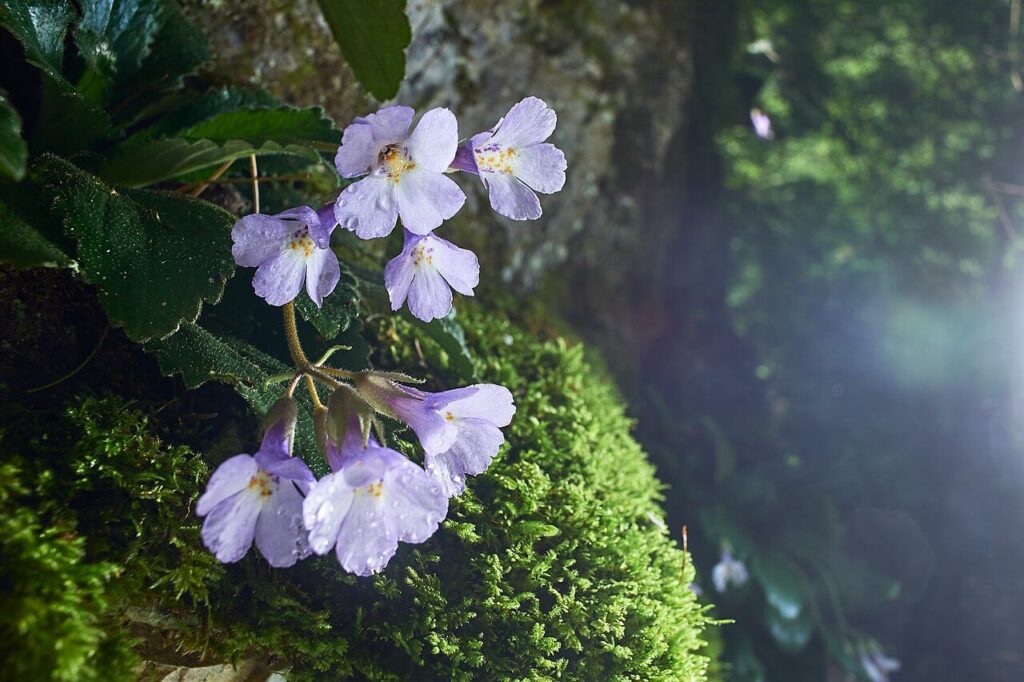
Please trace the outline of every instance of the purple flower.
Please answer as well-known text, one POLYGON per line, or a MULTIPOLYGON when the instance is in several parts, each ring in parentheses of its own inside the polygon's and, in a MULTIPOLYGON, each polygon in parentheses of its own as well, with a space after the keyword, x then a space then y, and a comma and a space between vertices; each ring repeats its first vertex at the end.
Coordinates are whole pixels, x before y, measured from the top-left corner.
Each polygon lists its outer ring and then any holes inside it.
POLYGON ((513 106, 491 131, 481 133, 472 137, 467 146, 472 153, 471 159, 462 150, 452 163, 455 168, 477 173, 488 190, 492 208, 502 215, 517 220, 537 219, 543 214, 536 192, 549 194, 559 191, 564 185, 567 165, 563 152, 553 145, 544 142, 552 133, 556 125, 556 114, 544 101, 534 97, 528 97, 513 106))
POLYGON ((720 561, 712 568, 712 580, 717 591, 722 594, 731 586, 738 588, 743 586, 749 579, 748 571, 742 562, 733 558, 729 550, 723 550, 720 561))
POLYGON ((340 446, 328 438, 327 453, 333 472, 314 484, 301 507, 310 545, 317 554, 325 554, 334 546, 339 563, 344 569, 361 576, 367 576, 382 570, 395 553, 399 542, 422 543, 432 536, 447 513, 448 501, 440 486, 421 468, 394 450, 382 447, 371 437, 364 448, 358 421, 353 419, 340 446))
POLYGON ((346 188, 336 200, 335 213, 337 222, 366 240, 390 234, 400 216, 404 227, 415 234, 426 234, 454 215, 464 203, 466 197, 456 184, 444 174, 455 155, 458 144, 457 121, 449 109, 437 108, 425 113, 411 134, 408 130, 414 115, 411 107, 391 106, 365 117, 358 118, 344 130, 342 143, 335 160, 339 174, 346 178, 367 176, 346 188))
POLYGON ((316 211, 307 206, 301 206, 272 216, 259 214, 248 215, 237 221, 232 230, 232 253, 238 266, 258 267, 253 282, 254 292, 272 305, 281 306, 295 299, 305 282, 307 293, 318 307, 322 305, 323 298, 332 292, 340 279, 340 267, 336 256, 330 248, 330 235, 334 225, 323 221, 316 211))
POLYGON ((280 419, 266 431, 260 448, 254 457, 244 453, 230 458, 218 467, 211 477, 204 494, 199 498, 196 508, 197 516, 205 516, 201 532, 203 543, 223 564, 241 560, 255 540, 257 547, 270 564, 276 567, 288 567, 310 554, 302 523, 303 495, 315 478, 302 460, 289 454, 289 445, 294 427, 294 420, 280 419))
POLYGON ((473 289, 479 282, 479 263, 475 254, 432 234, 419 236, 406 231, 404 247, 401 253, 387 264, 384 273, 385 285, 390 297, 392 310, 398 310, 408 300, 409 309, 415 317, 427 322, 447 315, 453 306, 451 288, 467 296, 473 296, 473 289))
POLYGON ((753 108, 750 112, 751 123, 757 136, 763 139, 769 140, 774 139, 774 132, 772 128, 771 118, 758 108, 753 108))
POLYGON ((515 412, 513 396, 505 387, 492 384, 482 384, 436 393, 428 393, 373 376, 356 381, 361 393, 376 409, 402 420, 415 432, 425 452, 425 468, 429 474, 439 481, 449 496, 459 495, 465 489, 465 476, 485 472, 504 440, 500 427, 509 425, 515 412))

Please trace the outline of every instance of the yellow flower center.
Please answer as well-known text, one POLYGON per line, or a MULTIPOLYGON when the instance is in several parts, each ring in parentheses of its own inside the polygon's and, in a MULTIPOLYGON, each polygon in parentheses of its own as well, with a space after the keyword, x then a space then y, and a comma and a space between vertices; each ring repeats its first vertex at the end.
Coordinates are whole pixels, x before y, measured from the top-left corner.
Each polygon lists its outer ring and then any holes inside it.
POLYGON ((383 481, 377 481, 367 486, 367 492, 375 497, 381 497, 382 495, 383 481))
POLYGON ((263 498, 267 498, 274 493, 274 479, 269 473, 262 469, 259 469, 256 474, 252 476, 247 486, 247 489, 257 493, 263 498))
POLYGON ((379 164, 387 176, 395 183, 399 182, 401 174, 408 170, 415 168, 416 164, 404 154, 404 152, 396 145, 392 144, 384 148, 380 155, 379 164))
POLYGON ((500 172, 508 174, 512 173, 511 163, 517 155, 517 151, 513 148, 485 147, 474 151, 475 160, 479 171, 484 172, 500 172))
POLYGON ((414 266, 419 267, 421 264, 432 265, 432 254, 430 249, 422 243, 415 246, 412 253, 414 266))
POLYGON ((293 238, 289 243, 289 248, 293 251, 302 251, 303 257, 309 258, 315 249, 315 244, 311 238, 307 235, 293 238))

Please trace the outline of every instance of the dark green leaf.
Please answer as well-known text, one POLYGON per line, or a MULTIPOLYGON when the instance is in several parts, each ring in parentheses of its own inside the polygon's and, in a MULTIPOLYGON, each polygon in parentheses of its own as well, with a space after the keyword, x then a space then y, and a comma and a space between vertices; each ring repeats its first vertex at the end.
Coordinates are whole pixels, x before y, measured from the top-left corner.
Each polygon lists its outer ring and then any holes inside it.
POLYGON ((141 187, 182 176, 195 171, 254 154, 290 154, 304 157, 312 163, 321 161, 319 155, 307 147, 296 145, 283 146, 275 142, 267 142, 261 145, 256 145, 240 140, 233 140, 220 144, 208 140, 190 141, 183 138, 164 138, 120 145, 113 150, 109 158, 101 165, 99 173, 102 178, 112 184, 130 187, 141 187))
POLYGON ((781 556, 772 556, 756 555, 752 568, 756 578, 762 585, 767 602, 783 619, 796 620, 804 609, 804 595, 803 582, 798 568, 789 560, 781 556))
POLYGON ((22 268, 39 266, 56 267, 68 265, 70 260, 62 250, 44 235, 53 230, 53 223, 59 223, 40 202, 37 188, 26 181, 21 183, 0 183, 0 261, 22 268))
POLYGON ((0 5, 0 24, 9 30, 24 46, 27 61, 39 68, 55 79, 63 81, 61 73, 64 48, 64 36, 71 22, 75 17, 75 11, 71 3, 64 0, 9 0, 0 5))
POLYGON ((21 136, 21 120, 17 112, 4 97, 0 94, 0 175, 19 180, 25 175, 27 156, 27 147, 21 136))
POLYGON ((440 347, 443 355, 439 360, 441 365, 449 369, 460 376, 475 379, 476 373, 472 357, 467 346, 463 329, 456 320, 456 312, 454 308, 446 317, 434 320, 427 324, 417 324, 416 330, 423 333, 440 347))
POLYGON ((405 51, 411 40, 411 29, 405 11, 405 0, 319 0, 320 7, 336 41, 356 77, 365 88, 379 100, 388 100, 396 95, 405 71, 405 51))
POLYGON ((346 266, 342 265, 341 278, 337 287, 330 296, 326 297, 321 308, 317 308, 309 297, 301 293, 296 302, 296 308, 303 318, 312 325, 326 341, 331 341, 348 328, 352 320, 358 313, 359 292, 356 281, 346 266))
POLYGON ((220 114, 241 109, 251 109, 270 108, 278 105, 277 101, 262 91, 233 88, 223 88, 209 91, 194 97, 170 110, 151 126, 133 136, 135 141, 157 137, 179 137, 181 132, 220 114))
POLYGON ((48 155, 40 164, 40 172, 55 197, 53 211, 64 219, 65 230, 78 244, 77 258, 84 278, 95 286, 111 320, 137 342, 174 334, 182 322, 196 321, 204 301, 213 303, 220 299, 226 281, 233 271, 229 233, 234 217, 211 204, 173 193, 145 191, 117 191, 63 160, 48 155))
POLYGON ((334 126, 333 121, 325 116, 319 107, 300 109, 289 107, 246 109, 224 112, 176 134, 190 140, 208 139, 216 142, 225 142, 233 140, 244 140, 256 145, 271 141, 281 144, 300 144, 317 142, 340 144, 341 134, 334 126))
POLYGON ((110 127, 110 120, 106 113, 89 103, 66 83, 44 76, 42 86, 42 104, 40 116, 28 142, 34 156, 47 152, 62 155, 70 155, 88 147, 105 136, 110 127))
POLYGON ((74 33, 77 46, 90 69, 109 79, 115 75, 127 75, 137 71, 146 55, 161 22, 162 3, 157 0, 81 0, 82 17, 74 33))
MULTIPOLYGON (((214 335, 199 325, 190 322, 182 325, 178 332, 167 338, 146 343, 146 349, 156 354, 162 371, 166 374, 180 374, 188 388, 195 388, 209 381, 228 382, 250 405, 255 413, 262 416, 284 392, 284 385, 279 383, 267 386, 267 380, 272 376, 288 372, 290 367, 246 343, 229 337, 214 335)), ((307 456, 307 462, 319 473, 324 473, 324 464, 314 455, 317 451, 311 416, 311 404, 306 394, 296 394, 299 405, 299 420, 296 433, 296 453, 307 456)))

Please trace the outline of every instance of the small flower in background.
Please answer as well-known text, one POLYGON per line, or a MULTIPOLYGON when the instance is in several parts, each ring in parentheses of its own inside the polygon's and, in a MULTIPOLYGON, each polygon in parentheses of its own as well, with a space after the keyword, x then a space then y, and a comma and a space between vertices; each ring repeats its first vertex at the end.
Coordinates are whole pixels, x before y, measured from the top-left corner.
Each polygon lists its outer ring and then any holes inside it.
POLYGON ((232 253, 237 265, 257 268, 253 283, 255 293, 272 305, 281 306, 294 300, 305 282, 307 293, 318 307, 322 305, 323 299, 333 291, 340 279, 340 267, 336 256, 330 248, 330 239, 333 223, 324 223, 316 211, 305 205, 272 216, 259 214, 248 215, 237 221, 232 229, 232 253))
POLYGON ((425 467, 442 485, 449 496, 459 495, 465 488, 465 476, 479 474, 486 470, 505 438, 499 428, 509 425, 515 412, 513 396, 505 387, 492 384, 480 384, 437 393, 430 393, 399 384, 379 376, 365 374, 355 382, 361 394, 378 411, 403 421, 415 432, 425 452, 425 467))
POLYGON ((861 645, 860 663, 864 672, 872 682, 888 682, 890 674, 899 670, 901 666, 900 661, 894 658, 885 656, 877 643, 872 642, 861 645))
POLYGON ((413 108, 390 105, 374 114, 359 118, 346 128, 335 162, 339 173, 344 178, 365 177, 345 188, 334 205, 337 222, 363 239, 382 237, 390 233, 400 216, 404 227, 415 234, 426 234, 454 215, 464 203, 465 196, 457 184, 444 174, 455 155, 458 144, 457 121, 449 109, 437 108, 424 113, 411 135, 408 130, 414 116, 413 108))
POLYGON ((304 523, 309 532, 309 544, 316 554, 325 554, 334 546, 338 561, 345 570, 360 576, 367 576, 382 570, 396 553, 399 542, 422 543, 434 534, 447 513, 448 499, 437 482, 421 468, 396 451, 383 447, 370 435, 364 447, 359 419, 352 419, 341 444, 328 437, 327 456, 334 471, 313 485, 302 506, 304 523))
POLYGON ((544 142, 556 128, 557 116, 544 101, 535 97, 528 97, 513 106, 492 130, 474 135, 451 163, 454 168, 478 174, 488 191, 492 208, 502 215, 517 220, 537 219, 543 214, 536 192, 549 194, 561 190, 565 181, 566 160, 563 152, 553 145, 544 142))
POLYGON ((689 584, 689 588, 693 594, 699 597, 703 595, 703 590, 700 585, 696 582, 692 582, 689 584))
POLYGON ((760 138, 768 140, 774 139, 774 132, 772 128, 771 120, 768 115, 763 112, 758 108, 754 107, 750 112, 751 123, 755 132, 760 138))
POLYGON ((722 594, 731 586, 737 588, 741 587, 749 580, 749 574, 744 564, 734 558, 728 550, 723 550, 720 561, 712 568, 712 581, 717 591, 722 594))
POLYGON ((265 432, 261 446, 255 455, 241 454, 230 458, 221 464, 212 475, 204 493, 197 502, 196 514, 205 517, 201 532, 203 543, 223 563, 237 562, 246 554, 254 540, 259 550, 273 567, 289 567, 310 553, 302 523, 303 495, 315 479, 302 459, 289 455, 296 421, 296 407, 290 399, 283 399, 271 411, 272 422, 265 432))
POLYGON ((476 255, 432 234, 419 236, 406 231, 403 251, 388 263, 384 272, 384 281, 390 298, 392 310, 398 310, 407 300, 411 314, 426 322, 446 316, 452 309, 452 289, 468 296, 473 296, 473 289, 479 282, 479 263, 476 255))

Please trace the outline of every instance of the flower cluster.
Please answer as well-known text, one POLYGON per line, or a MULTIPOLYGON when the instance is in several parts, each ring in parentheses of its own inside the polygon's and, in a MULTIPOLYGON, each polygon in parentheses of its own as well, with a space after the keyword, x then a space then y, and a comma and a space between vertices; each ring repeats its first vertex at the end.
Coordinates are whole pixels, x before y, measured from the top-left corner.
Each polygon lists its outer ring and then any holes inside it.
POLYGON ((341 178, 354 179, 333 202, 317 210, 303 206, 272 216, 251 215, 238 220, 232 232, 234 258, 239 265, 258 268, 253 282, 255 293, 278 307, 295 299, 305 281, 307 293, 318 307, 338 283, 340 275, 337 259, 330 248, 331 232, 339 225, 366 240, 390 235, 400 218, 405 234, 403 249, 385 268, 384 279, 393 311, 407 304, 412 315, 425 321, 446 316, 452 308, 452 290, 470 297, 479 281, 479 263, 476 255, 434 234, 434 230, 460 210, 467 197, 448 174, 459 171, 477 175, 488 192, 491 205, 499 214, 515 220, 537 219, 543 213, 536 193, 555 193, 565 184, 566 159, 560 149, 547 142, 556 125, 556 113, 538 98, 530 97, 519 102, 490 130, 474 135, 460 146, 456 117, 445 107, 428 110, 413 128, 414 110, 397 104, 357 119, 345 129, 334 163, 341 178))
POLYGON ((428 110, 413 128, 414 110, 395 105, 358 119, 345 129, 335 161, 339 175, 355 180, 332 202, 317 210, 305 205, 270 216, 255 214, 239 219, 232 230, 233 255, 238 265, 257 268, 253 281, 254 292, 272 305, 283 307, 290 351, 296 366, 289 388, 267 415, 262 443, 255 454, 238 454, 218 466, 197 504, 204 544, 224 563, 239 561, 254 543, 271 565, 285 568, 310 555, 334 552, 344 570, 363 576, 383 570, 402 542, 422 543, 434 534, 447 514, 449 499, 464 492, 467 477, 485 472, 505 440, 501 428, 510 424, 516 410, 512 394, 501 385, 481 384, 434 393, 411 387, 412 377, 376 371, 353 372, 309 362, 298 339, 293 302, 303 287, 318 308, 339 283, 341 266, 330 245, 332 233, 339 225, 364 239, 387 236, 401 219, 404 231, 404 248, 385 266, 384 279, 393 311, 407 303, 412 314, 426 322, 447 315, 452 307, 452 289, 470 297, 479 280, 478 257, 433 233, 462 207, 466 195, 447 175, 460 170, 480 176, 495 211, 515 220, 537 219, 542 214, 537 192, 553 193, 564 185, 566 164, 563 152, 545 141, 555 129, 556 115, 542 100, 530 97, 519 102, 491 130, 474 135, 460 147, 456 118, 447 108, 428 110), (303 377, 312 396, 318 443, 332 472, 317 480, 301 458, 292 454, 297 415, 293 393, 303 377), (386 445, 378 417, 398 420, 415 434, 425 454, 422 467, 386 445), (333 391, 328 408, 319 401, 317 384, 333 391))
POLYGON ((447 514, 449 497, 462 493, 466 476, 484 472, 504 441, 500 428, 509 424, 515 411, 512 394, 501 386, 482 384, 440 393, 428 393, 398 383, 398 376, 369 371, 355 374, 354 385, 337 388, 326 415, 325 455, 332 472, 317 481, 301 458, 290 453, 296 424, 296 405, 290 397, 282 398, 268 416, 262 444, 256 455, 239 454, 219 465, 197 505, 197 514, 205 517, 201 534, 205 545, 224 563, 239 561, 254 542, 271 565, 284 568, 313 553, 324 554, 334 548, 342 568, 363 577, 382 570, 396 551, 399 542, 422 543, 434 533, 447 514), (383 446, 373 433, 378 413, 401 420, 415 432, 425 452, 425 467, 419 466, 396 451, 383 446))

